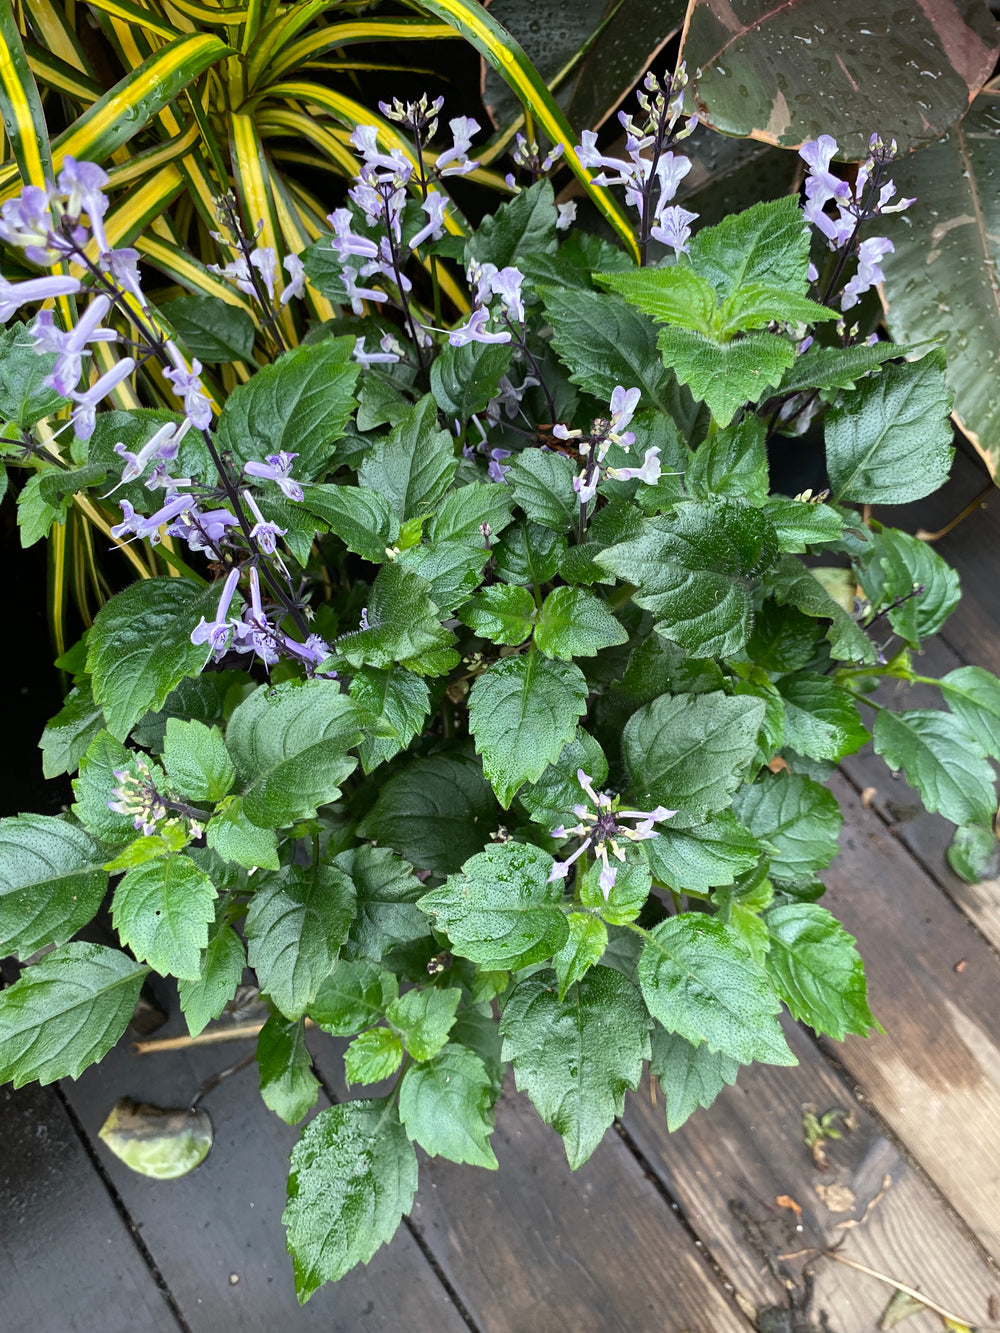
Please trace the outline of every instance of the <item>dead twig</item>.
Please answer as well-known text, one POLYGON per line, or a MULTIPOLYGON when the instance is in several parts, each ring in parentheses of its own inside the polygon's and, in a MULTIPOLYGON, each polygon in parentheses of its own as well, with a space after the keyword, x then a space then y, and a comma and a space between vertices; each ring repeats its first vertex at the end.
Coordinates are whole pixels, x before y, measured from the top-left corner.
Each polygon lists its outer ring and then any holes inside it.
POLYGON ((920 527, 915 534, 917 538, 928 543, 933 543, 945 537, 976 510, 996 489, 995 483, 991 480, 982 491, 953 519, 938 531, 930 532, 920 527))
MULTIPOLYGON (((250 1039, 256 1037, 263 1028, 264 1023, 252 1023, 219 1028, 193 1036, 187 1035, 133 1043, 133 1052, 142 1055, 185 1049, 196 1046, 209 1045, 225 1041, 250 1039)), ((306 1017, 305 1027, 314 1027, 313 1021, 306 1017)))

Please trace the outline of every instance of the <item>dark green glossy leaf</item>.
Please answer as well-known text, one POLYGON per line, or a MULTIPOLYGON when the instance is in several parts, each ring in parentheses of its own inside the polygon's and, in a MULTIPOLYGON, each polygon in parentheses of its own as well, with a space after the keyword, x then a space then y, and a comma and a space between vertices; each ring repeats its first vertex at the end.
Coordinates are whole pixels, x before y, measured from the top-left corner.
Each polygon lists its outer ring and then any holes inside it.
POLYGON ((474 1051, 454 1042, 448 1044, 429 1062, 408 1067, 400 1086, 399 1113, 407 1134, 431 1156, 441 1156, 451 1161, 495 1169, 499 1166, 488 1140, 493 1128, 493 1104, 496 1094, 484 1062, 474 1051))
POLYGON ((398 517, 405 520, 433 509, 450 484, 457 466, 453 443, 449 435, 438 427, 437 408, 433 396, 427 394, 384 439, 378 441, 361 465, 358 476, 361 485, 379 493, 387 500, 398 517))
POLYGON ((26 959, 45 945, 62 945, 93 918, 102 901, 108 880, 102 863, 107 859, 88 832, 67 820, 44 815, 24 814, 0 820, 0 954, 26 959))
POLYGON ((217 922, 215 928, 210 931, 209 942, 201 957, 201 973, 197 980, 179 980, 178 985, 179 1000, 191 1036, 197 1036, 214 1019, 219 1017, 228 1003, 232 1000, 241 981, 246 958, 242 940, 230 926, 217 922))
POLYGON ((775 850, 771 858, 769 872, 777 881, 793 884, 812 881, 815 872, 826 867, 837 853, 839 834, 843 819, 835 798, 827 789, 806 776, 787 772, 766 774, 751 786, 743 788, 734 799, 734 813, 754 836, 771 844, 775 850))
POLYGON ((735 1084, 740 1066, 739 1061, 725 1055, 711 1051, 705 1042, 695 1046, 684 1038, 668 1032, 657 1022, 651 1035, 652 1054, 650 1061, 650 1071, 659 1081, 665 1099, 667 1128, 672 1132, 680 1128, 699 1107, 709 1108, 725 1085, 735 1084))
POLYGON ((976 733, 954 718, 935 710, 923 709, 896 714, 883 709, 877 714, 873 731, 875 749, 894 771, 902 768, 910 784, 918 789, 926 810, 939 812, 956 824, 991 824, 997 805, 994 774, 976 733))
POLYGON ((849 1033, 867 1037, 869 1029, 882 1030, 868 1007, 864 967, 852 937, 828 910, 814 903, 792 903, 772 908, 764 917, 771 942, 764 964, 774 986, 794 1017, 840 1041, 849 1033))
POLYGON ((391 1240, 404 1213, 411 1207, 417 1184, 417 1158, 391 1100, 364 1100, 333 1106, 320 1113, 306 1128, 292 1153, 287 1206, 283 1215, 294 1265, 298 1298, 303 1304, 323 1282, 337 1280, 359 1263, 367 1263, 382 1244, 391 1240))
POLYGON ((160 973, 192 981, 200 978, 202 951, 208 946, 208 926, 214 920, 216 890, 208 876, 186 855, 172 855, 151 860, 130 869, 116 887, 112 901, 112 921, 123 943, 160 973))
POLYGON ((570 1167, 576 1169, 589 1158, 616 1116, 623 1112, 625 1091, 637 1087, 644 1059, 649 1058, 649 1016, 636 987, 616 970, 597 965, 571 987, 562 1001, 558 996, 552 971, 537 972, 519 983, 505 1001, 500 1027, 504 1037, 503 1058, 512 1062, 517 1087, 528 1094, 542 1118, 562 1136, 570 1167))
POLYGON ((257 1057, 261 1096, 266 1105, 288 1124, 297 1124, 315 1104, 319 1097, 320 1083, 312 1072, 311 1059, 305 1043, 304 1025, 301 1020, 291 1021, 272 1013, 258 1036, 257 1057))

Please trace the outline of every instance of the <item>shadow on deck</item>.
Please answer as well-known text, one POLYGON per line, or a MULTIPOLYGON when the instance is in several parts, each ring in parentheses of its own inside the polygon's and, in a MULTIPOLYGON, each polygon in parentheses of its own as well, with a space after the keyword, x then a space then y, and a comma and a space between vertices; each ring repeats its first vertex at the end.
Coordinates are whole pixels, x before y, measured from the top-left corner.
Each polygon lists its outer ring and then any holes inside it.
MULTIPOLYGON (((970 888, 952 876, 943 857, 950 830, 939 817, 916 812, 916 796, 868 751, 847 761, 833 784, 847 818, 826 901, 863 944, 873 1004, 887 1035, 830 1045, 788 1025, 797 1068, 753 1068, 672 1136, 665 1129, 662 1099, 648 1082, 629 1098, 624 1119, 581 1171, 570 1173, 558 1138, 513 1091, 499 1104, 494 1144, 502 1169, 491 1175, 439 1161, 424 1164, 414 1214, 370 1265, 297 1307, 280 1224, 288 1154, 297 1136, 259 1102, 249 1069, 224 1083, 208 1101, 217 1139, 206 1164, 181 1181, 157 1183, 130 1173, 101 1145, 96 1133, 113 1101, 125 1094, 163 1105, 183 1104, 206 1078, 247 1049, 237 1042, 137 1057, 128 1036, 102 1065, 59 1087, 0 1091, 0 1306, 6 1326, 44 1333, 279 1333, 403 1330, 407 1333, 746 1333, 754 1327, 772 1333, 871 1333, 894 1291, 866 1269, 921 1291, 940 1308, 979 1326, 1000 1326, 1000 1280, 988 1257, 1000 1251, 1000 880, 970 888), (803 1108, 846 1112, 854 1128, 828 1146, 828 1169, 821 1171, 803 1141, 803 1108), (839 1243, 838 1258, 816 1258, 816 1251, 839 1243)), ((991 499, 938 546, 962 574, 964 602, 924 659, 923 672, 937 676, 965 661, 1000 671, 1000 498, 991 499)), ((881 516, 905 527, 938 526, 959 512, 984 484, 981 467, 959 454, 950 487, 931 501, 881 516)), ((309 1039, 315 1065, 335 1095, 339 1080, 336 1042, 314 1031, 309 1039)), ((906 1320, 906 1333, 941 1331, 942 1317, 925 1310, 906 1320)))

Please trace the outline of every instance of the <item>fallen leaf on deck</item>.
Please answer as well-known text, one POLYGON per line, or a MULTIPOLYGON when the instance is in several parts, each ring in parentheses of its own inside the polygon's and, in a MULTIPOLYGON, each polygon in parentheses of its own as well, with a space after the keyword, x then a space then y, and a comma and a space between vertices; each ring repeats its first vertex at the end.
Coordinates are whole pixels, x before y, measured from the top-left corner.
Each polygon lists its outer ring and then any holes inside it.
POLYGON ((893 1295, 883 1313, 878 1325, 879 1330, 891 1330, 909 1316, 925 1311, 927 1307, 920 1301, 902 1291, 897 1290, 893 1295))
POLYGON ((829 1185, 819 1184, 814 1185, 815 1191, 828 1210, 835 1213, 850 1212, 856 1203, 856 1196, 848 1186, 840 1182, 835 1182, 829 1185))
POLYGON ((188 1173, 204 1160, 212 1146, 213 1132, 210 1118, 204 1110, 183 1108, 165 1109, 123 1098, 114 1105, 99 1132, 99 1137, 116 1156, 135 1172, 157 1179, 175 1179, 188 1173))

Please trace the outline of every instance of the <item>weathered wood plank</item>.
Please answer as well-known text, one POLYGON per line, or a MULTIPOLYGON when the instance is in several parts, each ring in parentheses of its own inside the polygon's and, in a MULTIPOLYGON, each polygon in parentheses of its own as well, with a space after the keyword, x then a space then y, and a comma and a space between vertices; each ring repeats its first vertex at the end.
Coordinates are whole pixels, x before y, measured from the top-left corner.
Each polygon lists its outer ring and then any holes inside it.
MULTIPOLYGON (((742 1070, 736 1087, 726 1088, 708 1111, 699 1111, 673 1134, 667 1134, 662 1094, 653 1105, 645 1090, 629 1098, 624 1124, 744 1301, 758 1307, 787 1304, 788 1295, 748 1236, 742 1215, 752 1218, 771 1257, 844 1241, 842 1254, 924 1291, 957 1312, 986 1323, 990 1295, 1000 1295, 1000 1282, 930 1189, 905 1162, 806 1033, 790 1023, 785 1026, 799 1065, 793 1068, 752 1067, 742 1070), (852 1112, 857 1128, 828 1145, 829 1171, 820 1171, 804 1143, 802 1119, 806 1104, 822 1113, 835 1107, 852 1112), (857 1201, 849 1211, 832 1212, 816 1190, 845 1185, 857 1201), (863 1217, 867 1205, 882 1189, 886 1174, 892 1185, 863 1225, 842 1229, 839 1223, 863 1217), (802 1209, 800 1232, 793 1211, 776 1203, 781 1197, 794 1199, 802 1209)), ((817 1262, 813 1314, 825 1311, 836 1333, 871 1333, 892 1292, 890 1288, 832 1260, 817 1262)), ((907 1322, 913 1333, 940 1333, 940 1320, 926 1313, 907 1322)), ((784 1263, 794 1281, 808 1259, 804 1257, 784 1263)))
POLYGON ((86 1152, 55 1090, 33 1085, 15 1092, 9 1087, 0 1088, 0 1309, 5 1327, 73 1333, 176 1333, 181 1328, 86 1152))
MULTIPOLYGON (((541 1123, 531 1103, 510 1088, 497 1107, 497 1123, 492 1142, 501 1167, 494 1174, 438 1159, 423 1162, 413 1222, 461 1301, 486 1333, 641 1333, 750 1333, 750 1326, 729 1301, 703 1255, 620 1138, 611 1131, 586 1165, 571 1173, 558 1135, 541 1123)), ((343 1079, 334 1047, 313 1047, 318 1063, 335 1088, 343 1079)))
POLYGON ((868 970, 872 1006, 888 1033, 865 1041, 854 1037, 830 1050, 862 1085, 869 1099, 993 1256, 1000 1254, 1000 1163, 993 1146, 1000 1140, 1000 1048, 997 1044, 997 1017, 1000 1013, 1000 959, 870 810, 864 810, 854 789, 839 775, 831 783, 847 819, 841 841, 841 852, 825 877, 829 887, 825 902, 860 941, 868 970))
MULTIPOLYGON (((130 1172, 95 1137, 111 1105, 122 1095, 164 1106, 185 1105, 206 1078, 240 1058, 251 1047, 242 1041, 146 1056, 133 1055, 127 1037, 101 1065, 86 1071, 77 1083, 64 1083, 65 1091, 97 1149, 193 1333, 218 1333, 218 1329, 239 1329, 241 1333, 321 1329, 326 1333, 405 1329, 420 1333, 467 1333, 467 1326, 405 1227, 370 1265, 317 1292, 305 1307, 298 1307, 294 1293, 291 1262, 284 1249, 283 1211, 288 1157, 300 1131, 285 1125, 264 1106, 256 1089, 253 1066, 225 1081, 202 1103, 214 1122, 215 1142, 207 1161, 189 1176, 160 1183, 130 1172)), ((184 1029, 175 1018, 162 1033, 184 1029)))

